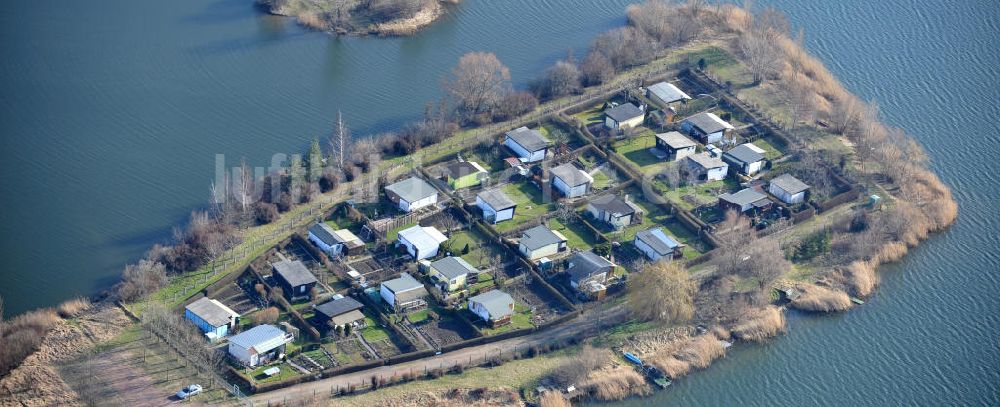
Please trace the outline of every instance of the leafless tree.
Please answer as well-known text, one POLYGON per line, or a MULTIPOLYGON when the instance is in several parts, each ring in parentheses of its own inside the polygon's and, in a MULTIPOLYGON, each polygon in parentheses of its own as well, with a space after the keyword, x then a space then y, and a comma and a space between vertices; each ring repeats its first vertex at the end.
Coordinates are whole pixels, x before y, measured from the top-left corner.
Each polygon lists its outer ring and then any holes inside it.
POLYGON ((589 86, 600 85, 613 77, 615 73, 615 68, 604 54, 600 52, 591 51, 582 62, 580 68, 583 81, 585 85, 589 86))
POLYGON ((755 233, 749 223, 749 219, 732 210, 726 212, 725 218, 718 226, 715 235, 718 245, 719 273, 725 275, 741 274, 742 265, 749 256, 750 247, 756 237, 755 233))
POLYGON ((343 119, 341 111, 338 110, 336 123, 334 132, 331 136, 328 141, 331 153, 331 161, 337 170, 344 171, 346 159, 346 152, 349 148, 350 138, 349 131, 343 119))
POLYGON ((254 200, 254 196, 255 182, 253 172, 245 158, 243 158, 236 174, 232 179, 233 186, 230 188, 236 201, 240 207, 242 219, 247 219, 254 200))
POLYGON ((458 66, 452 71, 452 77, 447 81, 445 86, 446 90, 456 102, 459 112, 467 117, 471 117, 488 112, 495 107, 510 90, 510 72, 493 53, 474 52, 465 54, 460 58, 458 66))
POLYGON ((657 48, 656 40, 634 27, 626 26, 601 34, 595 38, 591 46, 592 50, 603 54, 617 70, 621 70, 642 64, 651 60, 655 55, 657 48))
POLYGON ((126 266, 122 276, 123 280, 117 285, 116 290, 117 295, 122 301, 129 302, 137 300, 155 291, 164 286, 168 282, 165 266, 161 263, 154 262, 149 260, 141 260, 139 263, 126 266))
POLYGON ((547 99, 552 99, 576 93, 581 90, 581 73, 578 67, 572 61, 558 61, 546 70, 543 78, 533 84, 534 91, 540 98, 547 99))

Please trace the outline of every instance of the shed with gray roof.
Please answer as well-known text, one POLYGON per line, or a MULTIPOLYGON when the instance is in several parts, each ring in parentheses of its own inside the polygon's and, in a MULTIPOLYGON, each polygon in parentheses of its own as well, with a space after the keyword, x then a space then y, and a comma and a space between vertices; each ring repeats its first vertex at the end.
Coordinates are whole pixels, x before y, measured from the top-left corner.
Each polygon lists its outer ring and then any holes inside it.
POLYGON ((506 133, 504 141, 504 145, 510 148, 519 156, 521 162, 529 163, 543 160, 546 156, 547 150, 552 143, 542 135, 539 131, 525 127, 521 127, 506 133))
POLYGON ((514 298, 509 294, 499 290, 492 290, 469 298, 468 303, 468 309, 477 315, 487 323, 494 327, 502 325, 509 322, 514 312, 514 298))
POLYGON ((314 276, 301 261, 283 260, 272 264, 275 279, 287 297, 292 301, 304 297, 308 297, 311 289, 315 286, 318 281, 314 276))
POLYGON ((417 209, 437 203, 438 199, 438 191, 431 185, 422 179, 414 176, 390 185, 384 188, 390 201, 398 205, 399 209, 405 212, 409 212, 417 209))

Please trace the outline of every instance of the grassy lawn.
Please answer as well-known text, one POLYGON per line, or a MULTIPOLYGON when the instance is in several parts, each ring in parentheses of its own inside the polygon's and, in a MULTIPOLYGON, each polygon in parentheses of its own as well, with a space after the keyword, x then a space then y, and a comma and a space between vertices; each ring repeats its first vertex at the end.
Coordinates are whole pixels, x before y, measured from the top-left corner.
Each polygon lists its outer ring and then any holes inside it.
POLYGON ((515 312, 511 317, 511 323, 495 328, 486 328, 482 329, 483 335, 488 336, 495 335, 501 333, 521 329, 530 328, 534 326, 530 320, 531 316, 530 309, 525 304, 515 303, 515 312))
POLYGON ((264 383, 275 382, 295 377, 301 375, 299 371, 285 363, 275 364, 265 366, 261 366, 250 372, 250 376, 259 383, 264 383), (281 370, 279 373, 268 378, 263 372, 272 367, 277 367, 281 370))
POLYGON ((487 273, 480 273, 479 277, 477 282, 468 286, 468 290, 471 295, 474 295, 480 291, 484 289, 496 285, 491 274, 487 273))
POLYGON ((492 252, 485 243, 485 239, 477 232, 469 230, 464 230, 453 234, 445 244, 445 250, 455 256, 459 256, 475 267, 480 268, 488 264, 492 252), (467 244, 469 248, 469 252, 465 254, 462 253, 467 244))
POLYGON ((703 252, 702 247, 703 243, 697 235, 689 230, 675 219, 671 220, 662 224, 668 235, 675 237, 681 243, 686 245, 682 249, 683 258, 689 260, 700 256, 703 252))
POLYGON ((533 185, 523 181, 523 183, 510 183, 503 186, 502 191, 512 200, 517 204, 515 212, 514 218, 494 225, 497 230, 502 233, 511 230, 528 221, 536 219, 554 210, 556 206, 552 203, 544 203, 541 191, 533 185))
POLYGON ((619 156, 632 163, 643 173, 651 173, 661 168, 667 162, 659 159, 647 150, 655 146, 655 134, 650 130, 646 130, 638 136, 629 139, 617 141, 613 145, 613 149, 619 156))
POLYGON ((765 151, 765 159, 769 160, 773 160, 780 157, 785 154, 768 141, 764 139, 759 139, 754 141, 753 140, 753 144, 758 147, 765 151))
POLYGON ((415 223, 410 223, 399 226, 395 228, 391 229, 387 232, 386 239, 387 242, 391 242, 395 241, 398 237, 399 232, 406 229, 417 225, 419 223, 413 222, 415 223))
POLYGON ((596 191, 600 191, 611 187, 613 183, 611 179, 607 174, 603 168, 591 174, 594 180, 592 185, 592 189, 596 191))
POLYGON ((595 123, 604 123, 604 116, 602 108, 605 102, 600 102, 583 111, 571 116, 582 121, 587 125, 595 123))
POLYGON ((672 202, 679 207, 689 210, 702 205, 717 202, 719 194, 738 190, 740 185, 734 180, 727 178, 728 179, 717 181, 713 181, 695 185, 687 185, 682 187, 671 189, 662 183, 657 183, 661 193, 672 202), (694 202, 688 202, 691 198, 694 202), (689 199, 685 199, 686 195, 689 199))
POLYGON ((690 62, 692 66, 697 66, 699 59, 705 59, 706 65, 705 71, 718 78, 724 82, 728 81, 732 82, 734 86, 740 87, 749 86, 753 80, 752 76, 741 63, 734 58, 725 50, 719 47, 711 46, 687 54, 686 59, 690 62))
POLYGON ((418 311, 407 314, 407 317, 411 323, 418 323, 427 319, 428 319, 428 309, 423 309, 418 311))
POLYGON ((552 230, 557 231, 565 236, 569 247, 584 250, 590 250, 595 245, 599 243, 598 239, 590 229, 585 225, 578 221, 571 222, 569 225, 565 225, 557 219, 550 219, 549 226, 552 230))
POLYGON ((370 342, 388 339, 390 334, 387 330, 378 326, 378 322, 374 319, 367 315, 366 314, 365 319, 366 327, 361 330, 361 335, 365 340, 370 342))

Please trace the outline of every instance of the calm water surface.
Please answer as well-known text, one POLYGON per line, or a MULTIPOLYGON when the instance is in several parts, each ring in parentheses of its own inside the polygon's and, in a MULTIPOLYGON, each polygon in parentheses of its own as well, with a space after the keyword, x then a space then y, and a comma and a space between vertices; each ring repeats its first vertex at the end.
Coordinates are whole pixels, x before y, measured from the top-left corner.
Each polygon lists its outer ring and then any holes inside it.
MULTIPOLYGON (((440 78, 465 51, 495 51, 520 85, 571 49, 579 56, 592 35, 623 23, 624 0, 467 0, 440 23, 414 37, 397 39, 340 39, 298 29, 285 19, 261 15, 246 0, 146 2, 130 0, 101 1, 37 0, 0 13, 0 150, 6 170, 0 178, 0 290, 10 314, 99 290, 114 282, 122 266, 170 235, 170 228, 206 201, 216 153, 225 153, 232 164, 242 156, 265 166, 273 153, 299 151, 311 138, 325 136, 338 108, 357 134, 370 134, 418 117, 424 102, 438 98, 440 78)), ((1000 298, 1000 223, 995 208, 1000 198, 997 171, 1000 160, 1000 62, 996 42, 1000 35, 1000 8, 995 1, 760 1, 757 5, 774 5, 788 12, 794 25, 806 27, 808 45, 854 93, 879 100, 888 122, 905 128, 927 147, 934 169, 954 188, 962 213, 955 227, 923 244, 900 264, 885 269, 881 291, 863 308, 833 318, 792 315, 789 333, 764 346, 741 346, 711 369, 678 381, 670 391, 621 405, 1000 405, 1000 298)))

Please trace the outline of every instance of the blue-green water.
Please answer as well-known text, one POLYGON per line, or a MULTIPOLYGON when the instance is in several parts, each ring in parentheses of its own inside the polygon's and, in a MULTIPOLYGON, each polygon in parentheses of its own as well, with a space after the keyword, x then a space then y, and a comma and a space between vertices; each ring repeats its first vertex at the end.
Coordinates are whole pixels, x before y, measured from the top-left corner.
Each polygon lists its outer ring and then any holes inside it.
MULTIPOLYGON (((324 137, 338 108, 358 134, 388 129, 420 115, 423 103, 438 97, 440 79, 465 51, 493 50, 510 68, 518 86, 571 49, 580 53, 594 34, 623 23, 622 10, 627 0, 466 0, 443 21, 414 37, 395 39, 338 39, 296 28, 285 19, 260 15, 247 0, 145 2, 130 0, 101 1, 39 0, 8 8, 0 17, 0 151, 6 170, 0 178, 0 288, 9 314, 108 287, 126 262, 137 259, 150 244, 169 238, 170 228, 207 200, 216 152, 266 165, 272 153, 302 149, 312 137, 324 137)), ((933 167, 954 190, 962 212, 957 225, 915 249, 901 264, 884 269, 881 289, 865 307, 834 317, 791 316, 789 332, 764 346, 740 346, 710 369, 678 381, 670 391, 622 405, 1000 405, 1000 253, 1000 218, 995 209, 1000 197, 1000 140, 1000 53, 1000 6, 994 1, 758 1, 757 6, 774 5, 788 12, 794 25, 806 27, 806 44, 854 93, 878 100, 888 122, 906 129, 927 147, 933 167)))

